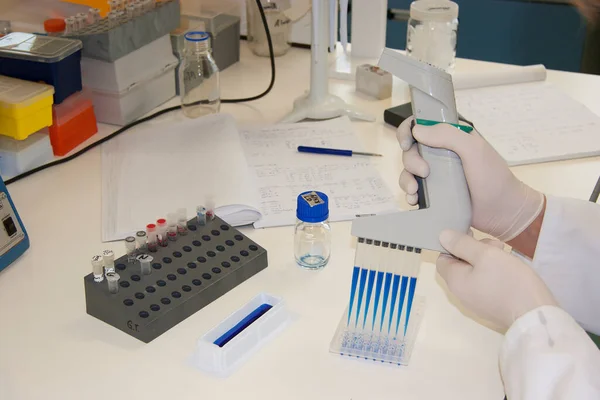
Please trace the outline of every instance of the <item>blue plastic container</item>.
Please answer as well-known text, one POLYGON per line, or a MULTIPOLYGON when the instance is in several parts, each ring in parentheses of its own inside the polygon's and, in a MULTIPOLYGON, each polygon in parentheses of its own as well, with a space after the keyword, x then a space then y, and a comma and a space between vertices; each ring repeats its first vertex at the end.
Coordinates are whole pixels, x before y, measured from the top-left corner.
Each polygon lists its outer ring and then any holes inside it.
POLYGON ((59 104, 73 94, 82 90, 81 65, 80 67, 82 43, 78 40, 16 32, 0 38, 0 74, 25 80, 40 82, 44 82, 54 87, 54 104, 59 104))

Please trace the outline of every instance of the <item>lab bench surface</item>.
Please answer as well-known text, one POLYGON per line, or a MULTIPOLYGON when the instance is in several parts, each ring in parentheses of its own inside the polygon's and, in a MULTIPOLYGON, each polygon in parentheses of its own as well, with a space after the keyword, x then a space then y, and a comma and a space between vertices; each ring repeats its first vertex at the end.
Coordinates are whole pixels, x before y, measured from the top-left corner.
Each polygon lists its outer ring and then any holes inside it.
MULTIPOLYGON (((418 293, 427 299, 425 314, 409 367, 396 367, 351 359, 328 353, 329 345, 348 298, 354 252, 348 222, 333 223, 332 261, 322 272, 303 271, 293 264, 293 227, 241 230, 268 251, 269 267, 146 345, 85 313, 84 288, 81 277, 90 271, 89 258, 103 248, 113 249, 118 256, 124 253, 124 243, 101 243, 101 153, 99 147, 74 160, 13 184, 8 187, 31 238, 31 249, 0 275, 0 399, 8 399, 225 399, 399 399, 501 399, 503 394, 497 359, 503 336, 475 321, 453 304, 435 273, 434 254, 425 254, 418 293), (188 362, 197 339, 261 291, 284 298, 295 318, 293 323, 226 380, 212 378, 191 367, 188 362)), ((385 155, 373 161, 402 206, 408 207, 396 182, 403 165, 394 130, 383 123, 383 110, 408 100, 404 84, 396 80, 393 99, 375 101, 355 92, 353 82, 331 80, 331 92, 377 116, 376 123, 354 122, 353 126, 367 151, 385 155)), ((248 104, 224 104, 221 111, 233 114, 240 124, 275 122, 291 109, 293 100, 308 88, 310 57, 308 50, 294 49, 277 61, 277 79, 272 92, 264 98, 248 104)), ((552 194, 587 199, 600 171, 600 157, 517 167, 514 173, 532 187, 552 194)), ((241 61, 222 73, 222 94, 225 99, 261 93, 269 83, 269 59, 254 57, 243 43, 241 61)), ((547 79, 600 115, 600 77, 549 70, 547 79)), ((458 59, 457 71, 500 69, 504 65, 458 59)), ((116 127, 101 124, 99 136, 110 134, 116 127)), ((179 111, 159 118, 175 120, 183 118, 179 111)), ((175 98, 168 105, 178 104, 175 98)))

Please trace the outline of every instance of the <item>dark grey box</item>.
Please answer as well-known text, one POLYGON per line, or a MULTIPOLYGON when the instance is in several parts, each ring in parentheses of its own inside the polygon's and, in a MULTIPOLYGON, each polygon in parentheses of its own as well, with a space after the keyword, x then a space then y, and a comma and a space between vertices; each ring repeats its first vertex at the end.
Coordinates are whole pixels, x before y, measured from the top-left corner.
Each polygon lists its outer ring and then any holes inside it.
POLYGON ((96 284, 91 273, 84 278, 87 313, 146 343, 151 341, 226 293, 267 267, 268 263, 266 250, 217 217, 203 226, 198 226, 195 218, 187 223, 190 230, 186 236, 178 236, 177 241, 169 241, 167 247, 159 247, 157 252, 143 252, 154 257, 151 275, 143 275, 138 261, 129 263, 126 255, 115 260, 116 271, 120 276, 118 293, 112 295, 108 290, 107 280, 96 284))

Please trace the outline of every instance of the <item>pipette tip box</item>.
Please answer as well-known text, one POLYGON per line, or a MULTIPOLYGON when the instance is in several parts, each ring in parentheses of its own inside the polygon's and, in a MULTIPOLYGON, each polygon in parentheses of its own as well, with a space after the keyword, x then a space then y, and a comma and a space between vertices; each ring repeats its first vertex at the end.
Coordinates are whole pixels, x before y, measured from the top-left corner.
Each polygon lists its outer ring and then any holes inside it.
POLYGON ((93 106, 89 91, 85 90, 72 95, 59 105, 54 105, 52 110, 53 124, 49 128, 49 134, 54 154, 58 156, 63 156, 97 133, 98 129, 93 106))
POLYGON ((44 82, 54 87, 54 104, 59 104, 71 95, 82 89, 81 71, 80 64, 82 43, 78 40, 40 35, 28 33, 15 32, 0 38, 0 75, 4 75, 25 80, 37 82, 44 82))
POLYGON ((115 260, 115 271, 119 276, 118 293, 109 293, 107 278, 95 283, 93 272, 84 277, 84 283, 87 313, 144 342, 148 343, 267 267, 267 251, 216 216, 204 225, 198 225, 196 218, 188 221, 189 234, 178 236, 177 241, 169 241, 166 247, 159 246, 156 252, 142 251, 154 257, 150 275, 142 274, 140 261, 130 261, 127 254, 115 260))
POLYGON ((266 293, 261 293, 254 298, 200 338, 197 342, 196 348, 192 356, 191 361, 194 366, 203 372, 223 378, 229 376, 249 359, 255 353, 281 332, 293 321, 283 299, 266 293))
MULTIPOLYGON (((52 109, 54 88, 48 85, 0 75, 0 135, 8 136, 14 139, 23 140, 32 134, 52 124, 52 109)), ((3 65, 2 60, 0 60, 0 65, 3 65)))
POLYGON ((353 320, 348 325, 348 308, 343 315, 330 345, 330 352, 344 356, 399 365, 408 366, 424 313, 425 303, 425 297, 415 295, 406 334, 402 327, 398 330, 393 328, 388 331, 380 331, 377 326, 369 327, 369 322, 365 328, 360 322, 355 325, 353 320))
POLYGON ((54 157, 49 137, 45 129, 30 135, 27 139, 19 140, 0 135, 0 175, 5 179, 9 179, 15 176, 52 161, 54 157))

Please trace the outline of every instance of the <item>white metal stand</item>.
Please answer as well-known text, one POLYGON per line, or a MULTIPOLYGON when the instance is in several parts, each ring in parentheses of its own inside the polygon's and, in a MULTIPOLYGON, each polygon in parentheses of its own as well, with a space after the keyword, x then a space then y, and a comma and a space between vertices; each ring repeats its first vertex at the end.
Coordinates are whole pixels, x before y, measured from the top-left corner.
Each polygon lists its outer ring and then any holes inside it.
POLYGON ((330 94, 328 88, 328 53, 330 13, 329 0, 312 0, 312 34, 311 57, 311 79, 309 92, 294 101, 293 111, 280 122, 289 123, 298 122, 305 119, 325 120, 342 116, 373 122, 375 118, 358 110, 337 96, 330 94))

